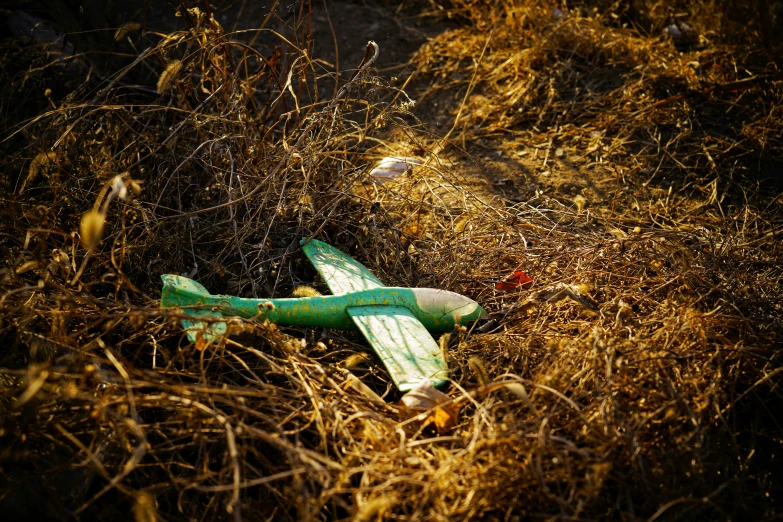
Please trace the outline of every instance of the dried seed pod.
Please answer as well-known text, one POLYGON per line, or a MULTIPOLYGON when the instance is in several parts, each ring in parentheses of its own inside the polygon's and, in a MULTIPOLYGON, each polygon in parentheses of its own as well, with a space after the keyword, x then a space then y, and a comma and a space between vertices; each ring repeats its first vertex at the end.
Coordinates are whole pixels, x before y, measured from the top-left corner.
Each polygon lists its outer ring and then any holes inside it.
POLYGON ((164 93, 168 88, 183 66, 181 60, 172 60, 167 66, 159 78, 157 85, 157 90, 159 94, 164 93))
POLYGON ((313 288, 309 286, 297 286, 291 293, 291 297, 301 298, 302 297, 314 297, 323 296, 320 292, 313 288))
POLYGON ((350 356, 345 359, 344 364, 345 368, 351 369, 366 361, 370 359, 369 355, 365 353, 358 353, 350 356))
POLYGON ((93 209, 83 214, 80 225, 80 231, 82 243, 86 250, 90 251, 101 241, 105 223, 105 214, 97 210, 93 209))
POLYGON ((573 198, 572 202, 573 201, 577 208, 577 212, 582 212, 587 204, 587 201, 585 197, 580 194, 578 194, 573 198))
POLYGON ((488 373, 485 366, 484 362, 481 358, 476 356, 473 356, 468 359, 468 365, 473 371, 476 375, 479 381, 482 386, 486 386, 490 381, 488 373))
POLYGON ((45 169, 55 164, 57 160, 57 156, 55 152, 43 152, 37 155, 31 162, 28 170, 28 174, 20 186, 18 193, 21 194, 27 185, 33 182, 38 176, 45 169))
POLYGON ((115 33, 114 37, 115 41, 119 41, 123 39, 127 35, 132 32, 140 29, 141 25, 136 22, 126 22, 119 27, 115 33))

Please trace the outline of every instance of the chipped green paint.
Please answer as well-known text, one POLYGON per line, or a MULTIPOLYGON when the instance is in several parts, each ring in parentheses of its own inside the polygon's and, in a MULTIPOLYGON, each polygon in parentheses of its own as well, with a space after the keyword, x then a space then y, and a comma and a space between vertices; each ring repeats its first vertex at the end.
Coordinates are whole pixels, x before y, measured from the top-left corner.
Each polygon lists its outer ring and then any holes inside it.
POLYGON ((303 250, 335 295, 299 298, 253 299, 211 294, 199 283, 178 275, 163 275, 162 307, 178 307, 187 317, 182 323, 192 343, 200 336, 211 342, 228 330, 221 318, 236 316, 248 319, 268 320, 276 324, 343 329, 359 329, 372 345, 389 371, 395 383, 403 391, 413 388, 424 378, 431 378, 436 385, 444 383, 447 376, 447 367, 439 348, 427 331, 436 332, 451 330, 456 324, 466 324, 486 314, 485 310, 473 300, 455 293, 438 289, 385 287, 368 269, 347 255, 317 240, 303 240, 303 250))

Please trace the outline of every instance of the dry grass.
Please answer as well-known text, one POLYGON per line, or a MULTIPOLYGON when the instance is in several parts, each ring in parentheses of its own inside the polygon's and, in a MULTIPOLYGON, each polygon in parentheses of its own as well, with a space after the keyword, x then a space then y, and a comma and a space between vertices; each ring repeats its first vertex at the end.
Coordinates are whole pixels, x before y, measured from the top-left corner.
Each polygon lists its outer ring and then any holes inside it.
MULTIPOLYGON (((777 71, 762 44, 706 32, 720 21, 720 8, 692 13, 695 41, 680 41, 659 34, 668 24, 649 15, 650 33, 621 25, 631 14, 598 4, 558 15, 531 2, 448 3, 420 3, 433 16, 449 13, 463 24, 428 43, 413 58, 421 117, 436 100, 449 110, 448 142, 416 125, 407 96, 372 74, 374 47, 334 86, 331 66, 312 55, 306 1, 281 32, 227 32, 205 11, 182 11, 181 31, 122 34, 130 59, 112 76, 89 81, 29 119, 6 111, 0 282, 0 427, 0 506, 16 517, 155 520, 494 519, 771 519, 780 514, 774 471, 780 457, 779 382, 783 307, 780 185, 763 177, 780 162, 782 93, 777 71), (296 246, 300 237, 314 235, 352 254, 390 285, 443 287, 473 297, 492 313, 491 319, 442 339, 453 373, 448 393, 461 407, 456 428, 439 433, 406 417, 381 365, 356 333, 289 329, 238 320, 232 335, 204 352, 188 344, 174 317, 156 307, 160 273, 188 274, 216 293, 284 297, 305 283, 324 289, 296 246), (566 151, 587 179, 616 190, 614 197, 567 198, 555 188, 503 195, 467 164, 463 152, 482 142, 491 148, 528 147, 518 164, 541 180, 566 151), (367 164, 390 153, 426 156, 428 164, 380 185, 369 179, 367 164), (519 268, 535 279, 531 287, 501 293, 494 285, 519 268)), ((24 92, 44 70, 32 65, 23 77, 9 76, 7 92, 24 92)))

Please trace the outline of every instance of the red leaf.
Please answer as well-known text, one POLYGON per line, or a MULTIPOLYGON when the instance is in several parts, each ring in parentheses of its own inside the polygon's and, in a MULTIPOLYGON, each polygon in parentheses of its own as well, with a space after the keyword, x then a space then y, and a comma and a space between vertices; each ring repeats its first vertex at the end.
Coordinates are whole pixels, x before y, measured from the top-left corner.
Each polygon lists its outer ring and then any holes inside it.
POLYGON ((496 284, 496 289, 505 292, 510 292, 521 286, 529 286, 534 281, 524 271, 516 270, 513 274, 496 284))

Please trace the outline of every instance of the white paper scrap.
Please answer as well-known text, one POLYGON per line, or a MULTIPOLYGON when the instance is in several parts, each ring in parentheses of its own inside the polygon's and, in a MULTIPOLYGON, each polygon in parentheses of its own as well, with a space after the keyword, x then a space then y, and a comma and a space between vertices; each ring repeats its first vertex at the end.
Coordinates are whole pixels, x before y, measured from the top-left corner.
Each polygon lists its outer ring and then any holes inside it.
POLYGON ((382 179, 393 179, 403 174, 417 165, 423 164, 422 160, 413 157, 395 156, 383 158, 379 164, 370 171, 370 176, 382 179))

